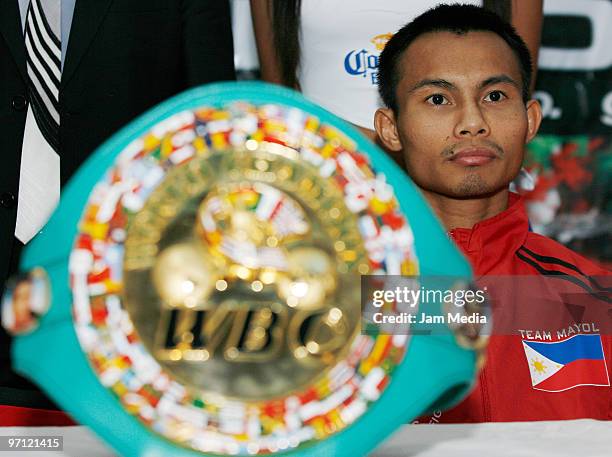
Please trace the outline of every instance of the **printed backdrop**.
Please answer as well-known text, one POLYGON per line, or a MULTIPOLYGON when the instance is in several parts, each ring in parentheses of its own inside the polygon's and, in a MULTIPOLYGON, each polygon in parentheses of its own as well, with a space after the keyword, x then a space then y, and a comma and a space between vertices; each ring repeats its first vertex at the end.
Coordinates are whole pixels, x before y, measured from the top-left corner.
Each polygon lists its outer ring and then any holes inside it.
POLYGON ((544 0, 545 13, 535 96, 543 105, 544 119, 539 136, 529 145, 525 165, 535 179, 535 189, 526 195, 533 229, 556 240, 612 269, 612 114, 612 0, 544 0))

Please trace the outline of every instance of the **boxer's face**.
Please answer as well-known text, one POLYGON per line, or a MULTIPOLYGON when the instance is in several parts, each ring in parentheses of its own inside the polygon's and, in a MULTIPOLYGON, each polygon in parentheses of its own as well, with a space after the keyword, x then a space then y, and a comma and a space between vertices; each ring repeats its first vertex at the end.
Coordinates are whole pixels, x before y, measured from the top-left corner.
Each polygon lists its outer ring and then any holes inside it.
POLYGON ((536 134, 541 118, 539 105, 533 100, 525 104, 522 98, 522 83, 519 62, 509 45, 500 37, 490 32, 469 32, 463 35, 447 32, 431 32, 418 37, 401 55, 398 67, 400 78, 396 88, 397 114, 386 108, 377 112, 375 124, 383 142, 393 151, 403 150, 408 173, 420 188, 426 191, 454 198, 472 198, 489 195, 506 188, 519 171, 523 157, 524 145, 536 134))

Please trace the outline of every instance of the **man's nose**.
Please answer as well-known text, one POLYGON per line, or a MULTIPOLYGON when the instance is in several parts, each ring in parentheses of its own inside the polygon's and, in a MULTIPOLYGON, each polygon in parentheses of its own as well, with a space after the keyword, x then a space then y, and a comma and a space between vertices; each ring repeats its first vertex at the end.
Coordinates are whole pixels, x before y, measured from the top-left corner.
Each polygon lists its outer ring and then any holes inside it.
POLYGON ((488 136, 490 132, 490 128, 480 105, 475 102, 465 103, 460 112, 459 118, 455 128, 455 135, 460 138, 463 138, 471 136, 488 136))

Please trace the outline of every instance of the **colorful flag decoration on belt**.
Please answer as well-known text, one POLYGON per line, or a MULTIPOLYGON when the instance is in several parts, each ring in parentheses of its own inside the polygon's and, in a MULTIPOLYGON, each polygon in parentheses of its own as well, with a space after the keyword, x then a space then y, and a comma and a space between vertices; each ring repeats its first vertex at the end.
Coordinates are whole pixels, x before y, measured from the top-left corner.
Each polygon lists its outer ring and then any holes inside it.
POLYGON ((556 342, 539 342, 522 340, 531 376, 533 389, 551 392, 561 392, 579 386, 610 386, 608 373, 600 335, 592 334, 580 334, 564 340, 556 342))

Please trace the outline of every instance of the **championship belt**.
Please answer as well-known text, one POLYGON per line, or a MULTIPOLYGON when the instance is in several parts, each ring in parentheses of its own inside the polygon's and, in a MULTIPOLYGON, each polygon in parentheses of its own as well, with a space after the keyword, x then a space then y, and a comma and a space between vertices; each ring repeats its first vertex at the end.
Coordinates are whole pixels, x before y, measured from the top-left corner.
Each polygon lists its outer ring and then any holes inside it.
POLYGON ((362 323, 362 275, 410 275, 418 279, 434 275, 470 281, 470 268, 450 241, 413 184, 385 154, 353 128, 291 90, 259 83, 222 83, 194 89, 161 104, 128 125, 97 150, 63 191, 61 204, 45 228, 26 248, 21 265, 23 273, 9 284, 3 302, 3 324, 15 334, 12 354, 15 369, 40 385, 57 404, 95 432, 122 455, 251 455, 268 454, 357 456, 367 453, 399 426, 424 413, 456 404, 471 387, 483 340, 478 329, 457 325, 435 333, 392 334, 362 323))

